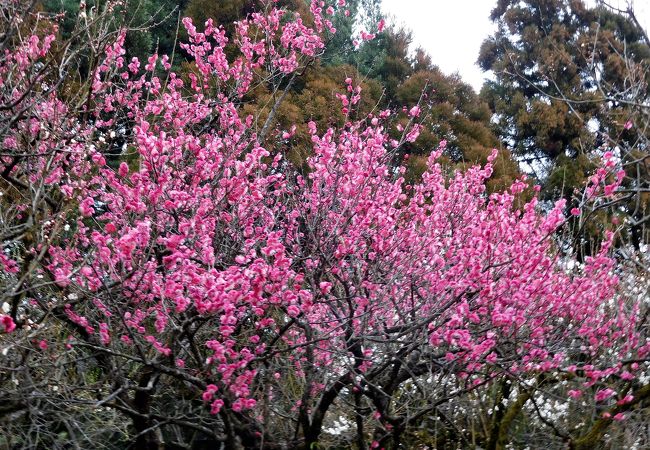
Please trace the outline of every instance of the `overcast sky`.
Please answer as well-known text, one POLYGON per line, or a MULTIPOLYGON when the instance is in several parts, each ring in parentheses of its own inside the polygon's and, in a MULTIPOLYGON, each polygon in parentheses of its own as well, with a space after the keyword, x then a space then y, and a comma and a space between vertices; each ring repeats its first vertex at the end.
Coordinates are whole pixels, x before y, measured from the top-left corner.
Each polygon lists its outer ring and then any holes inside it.
MULTIPOLYGON (((495 27, 489 20, 489 15, 497 0, 383 0, 384 12, 394 17, 395 23, 404 25, 413 32, 414 43, 426 49, 431 56, 433 62, 448 74, 458 71, 463 79, 479 90, 486 75, 475 64, 482 41, 494 31, 495 27)), ((636 0, 634 4, 637 15, 647 30, 650 23, 650 0, 636 0)), ((627 0, 608 0, 610 4, 624 8, 627 0)))

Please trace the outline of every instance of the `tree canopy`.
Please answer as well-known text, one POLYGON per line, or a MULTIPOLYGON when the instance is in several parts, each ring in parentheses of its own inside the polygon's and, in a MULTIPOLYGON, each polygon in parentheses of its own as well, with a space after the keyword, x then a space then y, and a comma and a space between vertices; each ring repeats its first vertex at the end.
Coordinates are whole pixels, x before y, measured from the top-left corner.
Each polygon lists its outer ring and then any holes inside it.
POLYGON ((495 79, 486 83, 481 94, 494 112, 496 132, 520 162, 524 163, 543 185, 545 196, 550 199, 560 195, 568 199, 575 197, 575 190, 585 182, 600 157, 607 151, 613 151, 620 159, 620 165, 626 172, 625 184, 632 193, 620 202, 610 215, 629 217, 630 233, 637 245, 650 238, 642 227, 648 216, 648 197, 644 193, 648 186, 648 90, 650 54, 650 42, 646 33, 640 26, 632 9, 616 11, 604 3, 589 7, 577 0, 547 0, 513 1, 498 1, 490 17, 498 26, 497 32, 483 43, 478 61, 484 70, 494 71, 495 79))

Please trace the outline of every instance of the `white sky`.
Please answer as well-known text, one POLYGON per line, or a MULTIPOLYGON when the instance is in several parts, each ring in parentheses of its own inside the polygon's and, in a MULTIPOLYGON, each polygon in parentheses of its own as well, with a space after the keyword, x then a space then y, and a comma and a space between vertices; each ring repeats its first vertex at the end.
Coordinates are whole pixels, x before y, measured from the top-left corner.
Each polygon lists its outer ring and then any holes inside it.
MULTIPOLYGON (((442 71, 448 74, 458 71, 464 80, 479 90, 486 75, 475 63, 483 40, 496 29, 489 19, 490 13, 497 0, 383 0, 383 9, 385 13, 392 15, 396 24, 402 24, 413 32, 414 44, 422 47, 432 56, 432 62, 440 67, 442 71)), ((650 20, 650 0, 635 0, 634 5, 636 14, 646 30, 649 30, 650 20)), ((622 8, 627 4, 627 0, 608 0, 609 4, 622 8)))

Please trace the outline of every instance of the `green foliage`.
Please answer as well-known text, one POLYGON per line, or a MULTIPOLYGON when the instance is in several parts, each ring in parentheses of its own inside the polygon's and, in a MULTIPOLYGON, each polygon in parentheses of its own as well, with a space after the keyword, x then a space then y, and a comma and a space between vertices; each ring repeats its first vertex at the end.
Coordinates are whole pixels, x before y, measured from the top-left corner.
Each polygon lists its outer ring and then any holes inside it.
POLYGON ((603 153, 608 150, 620 154, 620 166, 624 168, 628 176, 623 185, 639 191, 629 202, 618 202, 617 207, 636 222, 645 220, 649 210, 643 206, 642 192, 650 180, 647 168, 637 162, 648 158, 648 129, 647 99, 650 94, 650 42, 629 11, 616 11, 604 6, 589 7, 581 0, 499 0, 490 17, 499 26, 494 35, 483 42, 478 60, 482 69, 493 71, 496 80, 485 83, 480 95, 489 105, 494 114, 494 129, 519 161, 525 163, 542 185, 544 198, 549 199, 561 195, 568 199, 570 207, 578 203, 571 201, 603 153))
POLYGON ((642 41, 641 31, 623 17, 603 8, 589 9, 580 1, 558 0, 529 0, 524 2, 501 0, 490 16, 498 25, 498 31, 483 43, 478 61, 483 69, 494 71, 496 80, 485 85, 481 93, 496 115, 496 131, 518 157, 529 160, 554 161, 566 156, 574 162, 573 170, 582 171, 587 169, 579 155, 588 153, 603 143, 603 135, 617 136, 624 122, 613 120, 613 114, 625 107, 621 105, 606 105, 596 85, 607 86, 610 91, 624 90, 629 74, 624 63, 624 55, 640 62, 648 57, 649 49, 642 41), (598 81, 590 74, 594 64, 602 64, 602 78, 598 81), (598 120, 601 134, 593 133, 587 126, 590 120, 598 120))
POLYGON ((322 60, 324 64, 335 66, 352 63, 351 57, 354 52, 353 37, 356 18, 359 12, 360 3, 359 0, 352 0, 347 3, 346 8, 349 14, 345 15, 345 10, 338 10, 332 19, 332 22, 337 31, 330 39, 323 55, 322 60))
MULTIPOLYGON (((178 20, 181 11, 185 6, 187 0, 126 0, 123 6, 115 9, 112 13, 114 21, 112 27, 115 29, 123 26, 131 30, 127 34, 125 45, 129 57, 134 57, 144 58, 157 49, 159 53, 168 54, 172 53, 175 40, 178 20)), ((64 40, 69 38, 78 20, 84 20, 90 22, 95 15, 104 8, 106 0, 88 0, 84 2, 77 0, 41 0, 42 7, 46 12, 62 15, 59 23, 61 36, 64 40), (84 7, 80 9, 81 3, 85 3, 84 7), (81 19, 81 15, 85 16, 85 19, 81 19)))
POLYGON ((253 0, 189 0, 186 7, 183 11, 183 15, 191 18, 196 25, 201 28, 207 19, 212 18, 215 24, 225 26, 230 33, 232 30, 232 23, 245 16, 247 12, 250 12, 254 2, 253 0))
MULTIPOLYGON (((414 178, 423 172, 427 154, 443 140, 447 141, 445 157, 452 168, 463 168, 477 163, 484 164, 493 149, 502 146, 490 127, 490 111, 486 102, 481 101, 473 89, 456 75, 446 76, 437 67, 430 66, 425 70, 421 70, 414 73, 396 88, 396 104, 412 105, 417 103, 424 92, 421 103, 423 107, 422 122, 424 127, 419 137, 413 144, 407 145, 406 149, 414 158, 410 159, 409 166, 415 170, 414 178)), ((507 153, 502 152, 495 165, 495 172, 489 186, 491 189, 508 187, 519 174, 516 164, 508 157, 507 153)))

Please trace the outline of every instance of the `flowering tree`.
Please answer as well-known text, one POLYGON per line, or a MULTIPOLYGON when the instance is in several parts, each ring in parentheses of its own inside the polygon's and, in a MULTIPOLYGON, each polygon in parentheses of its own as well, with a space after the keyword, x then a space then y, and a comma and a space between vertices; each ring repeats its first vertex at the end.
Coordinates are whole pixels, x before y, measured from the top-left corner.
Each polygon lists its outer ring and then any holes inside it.
MULTIPOLYGON (((0 294, 2 302, 1 421, 8 446, 127 445, 142 448, 185 448, 222 443, 228 448, 315 448, 319 445, 354 445, 359 448, 394 448, 417 437, 416 430, 433 417, 452 431, 474 397, 502 385, 508 412, 492 414, 493 424, 478 439, 491 449, 504 447, 514 419, 538 390, 565 379, 580 380, 576 389, 556 391, 564 402, 590 395, 617 421, 644 398, 611 388, 612 379, 628 380, 632 390, 650 348, 638 330, 638 305, 618 293, 614 261, 607 256, 613 235, 607 234, 602 250, 580 267, 560 258, 553 234, 564 222, 562 201, 544 215, 534 199, 522 206, 517 197, 528 185, 520 179, 508 191, 487 195, 485 188, 496 153, 487 165, 448 175, 438 161, 445 142, 432 152, 421 182, 406 186, 394 154, 402 144, 417 139, 419 106, 407 110, 409 121, 399 141, 388 136, 392 111, 380 111, 338 129, 320 130, 308 123, 312 142, 306 172, 295 168, 283 158, 294 131, 274 129, 273 114, 258 126, 254 116, 241 114, 242 99, 258 82, 285 86, 324 49, 324 38, 335 31, 328 19, 345 1, 329 6, 312 0, 309 19, 278 8, 273 2, 235 25, 238 54, 227 56, 225 31, 208 20, 200 32, 190 20, 182 21, 190 40, 181 46, 195 61, 186 77, 173 72, 167 55, 153 55, 145 62, 124 60, 123 33, 104 35, 80 103, 70 102, 70 93, 52 83, 61 56, 54 53, 51 25, 34 24, 29 35, 8 36, 0 63, 1 213, 0 294), (119 134, 125 142, 118 156, 110 140, 119 134)), ((349 78, 337 97, 347 115, 360 100, 360 88, 349 78)), ((581 442, 570 434, 565 440, 578 448, 581 442)))

